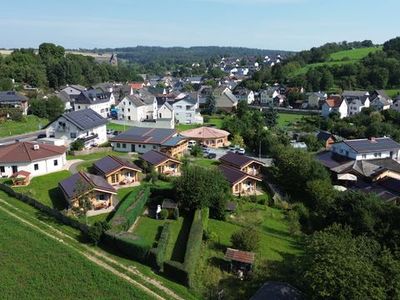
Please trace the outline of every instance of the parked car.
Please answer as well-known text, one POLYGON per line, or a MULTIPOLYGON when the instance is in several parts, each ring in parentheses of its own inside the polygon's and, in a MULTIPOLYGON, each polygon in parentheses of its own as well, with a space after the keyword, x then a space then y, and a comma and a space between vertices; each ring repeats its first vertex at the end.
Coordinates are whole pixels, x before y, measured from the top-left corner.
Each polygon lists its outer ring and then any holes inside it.
POLYGON ((244 148, 240 148, 236 150, 237 155, 238 154, 243 155, 245 154, 245 149, 244 148))
POLYGON ((228 149, 229 152, 236 152, 236 146, 230 146, 228 149))
POLYGON ((207 158, 210 159, 216 159, 216 155, 217 157, 216 153, 214 153, 210 152, 209 154, 208 152, 207 158))
POLYGON ((37 136, 38 139, 45 138, 48 136, 44 133, 40 134, 37 136))

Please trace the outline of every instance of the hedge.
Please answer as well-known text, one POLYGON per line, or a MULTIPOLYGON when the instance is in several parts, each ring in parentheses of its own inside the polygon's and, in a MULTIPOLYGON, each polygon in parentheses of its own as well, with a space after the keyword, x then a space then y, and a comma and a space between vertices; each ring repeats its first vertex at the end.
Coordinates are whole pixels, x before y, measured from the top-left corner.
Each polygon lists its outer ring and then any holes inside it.
POLYGON ((163 271, 163 265, 165 260, 165 256, 167 248, 168 243, 170 238, 170 222, 166 222, 164 225, 160 235, 160 237, 158 241, 157 248, 155 248, 151 249, 152 254, 155 254, 155 264, 159 270, 163 271))
POLYGON ((197 264, 198 260, 200 256, 202 240, 203 235, 203 231, 207 225, 208 221, 208 216, 209 212, 208 207, 207 209, 197 210, 195 211, 192 224, 190 230, 187 242, 183 265, 188 274, 188 286, 192 288, 194 278, 195 268, 197 264))
POLYGON ((118 208, 113 217, 111 221, 112 227, 117 228, 121 225, 123 230, 126 231, 133 225, 137 218, 137 217, 143 213, 143 209, 149 197, 150 193, 150 187, 147 185, 143 185, 140 190, 131 192, 118 208))
POLYGON ((133 239, 109 232, 104 233, 104 242, 109 245, 109 246, 118 250, 129 258, 145 263, 151 246, 143 242, 142 238, 133 239))
POLYGON ((182 263, 174 261, 168 261, 164 262, 164 273, 169 277, 181 283, 190 287, 193 287, 193 283, 196 265, 200 256, 203 233, 203 230, 207 227, 209 210, 208 209, 196 210, 194 214, 192 224, 190 229, 185 251, 184 262, 182 263))

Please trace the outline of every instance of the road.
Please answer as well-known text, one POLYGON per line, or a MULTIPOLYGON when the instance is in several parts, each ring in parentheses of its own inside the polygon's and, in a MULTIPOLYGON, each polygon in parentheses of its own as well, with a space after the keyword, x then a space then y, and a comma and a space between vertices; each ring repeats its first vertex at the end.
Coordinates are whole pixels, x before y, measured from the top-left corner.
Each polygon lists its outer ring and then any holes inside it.
POLYGON ((0 145, 4 145, 13 143, 16 141, 14 140, 27 141, 32 141, 36 139, 39 134, 45 134, 46 132, 46 130, 39 130, 41 131, 37 131, 25 134, 17 135, 15 135, 7 137, 0 138, 0 145))

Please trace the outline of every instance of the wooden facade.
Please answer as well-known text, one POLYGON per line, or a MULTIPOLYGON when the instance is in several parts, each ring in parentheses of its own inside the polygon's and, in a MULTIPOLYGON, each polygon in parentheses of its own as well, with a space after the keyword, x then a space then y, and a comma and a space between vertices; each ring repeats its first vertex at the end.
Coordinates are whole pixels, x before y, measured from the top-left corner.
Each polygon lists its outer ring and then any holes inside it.
POLYGON ((139 172, 140 171, 125 167, 106 175, 105 178, 108 183, 112 185, 123 185, 141 181, 138 175, 139 172))
POLYGON ((168 175, 176 176, 180 174, 180 168, 181 162, 180 162, 176 160, 169 159, 164 162, 153 167, 157 170, 157 172, 161 174, 168 175))
POLYGON ((262 180, 254 178, 250 176, 246 176, 241 180, 236 183, 232 184, 232 193, 235 195, 253 195, 256 193, 257 189, 257 182, 259 182, 262 180))

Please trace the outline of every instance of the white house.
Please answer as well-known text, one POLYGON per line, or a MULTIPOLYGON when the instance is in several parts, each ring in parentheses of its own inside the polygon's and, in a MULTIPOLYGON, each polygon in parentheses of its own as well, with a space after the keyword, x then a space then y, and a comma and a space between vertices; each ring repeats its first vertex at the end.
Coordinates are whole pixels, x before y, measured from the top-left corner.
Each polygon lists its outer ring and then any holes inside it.
POLYGON ((125 96, 122 100, 116 107, 118 114, 118 118, 123 120, 141 122, 145 120, 153 120, 157 119, 157 114, 158 106, 157 101, 155 96, 146 91, 142 89, 143 90, 134 91, 132 95, 125 96))
POLYGON ((370 106, 376 110, 380 111, 390 109, 393 103, 392 99, 388 96, 384 90, 377 90, 373 92, 370 98, 371 98, 371 101, 370 106))
POLYGON ((244 101, 248 103, 248 104, 252 104, 254 102, 255 98, 254 92, 252 90, 244 89, 236 89, 233 93, 238 100, 240 103, 240 101, 244 101))
POLYGON ((366 108, 370 106, 370 103, 369 92, 365 91, 344 91, 342 94, 342 98, 345 99, 348 105, 348 114, 349 116, 354 115, 360 113, 363 108, 366 108))
POLYGON ((389 158, 397 160, 399 157, 400 148, 400 144, 388 137, 384 137, 380 138, 360 139, 349 140, 345 140, 341 142, 333 144, 331 150, 332 152, 351 159, 356 160, 365 160, 380 159, 389 158))
POLYGON ((45 127, 48 136, 64 140, 66 146, 68 146, 77 139, 82 139, 85 143, 85 147, 90 147, 91 145, 107 143, 107 138, 106 127, 107 119, 104 118, 96 112, 91 109, 84 109, 63 114, 54 121, 45 127))
POLYGON ((194 98, 186 94, 183 98, 178 99, 172 103, 172 105, 174 112, 176 121, 181 124, 203 124, 203 118, 199 111, 199 102, 194 98))
POLYGON ((323 103, 327 98, 327 94, 323 92, 313 92, 306 94, 307 98, 308 108, 319 108, 321 103, 323 103))
POLYGON ((113 93, 108 92, 104 92, 96 89, 84 91, 75 98, 73 105, 75 111, 87 109, 91 109, 101 115, 102 117, 107 118, 110 116, 111 106, 115 104, 115 98, 113 93))
POLYGON ((260 103, 263 105, 273 106, 274 104, 274 99, 280 95, 278 87, 271 87, 269 88, 261 91, 260 94, 260 103))
POLYGON ((59 171, 63 169, 66 163, 66 152, 67 148, 62 146, 57 146, 45 144, 39 144, 35 142, 17 142, 17 143, 6 145, 0 147, 0 177, 9 177, 15 173, 22 171, 29 172, 31 177, 37 176, 59 171))
POLYGON ((344 118, 348 116, 348 105, 346 99, 341 99, 343 98, 339 95, 331 95, 325 102, 322 106, 322 108, 321 115, 326 118, 332 113, 335 112, 339 113, 340 118, 344 118))

